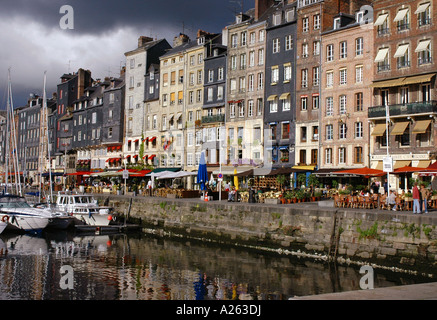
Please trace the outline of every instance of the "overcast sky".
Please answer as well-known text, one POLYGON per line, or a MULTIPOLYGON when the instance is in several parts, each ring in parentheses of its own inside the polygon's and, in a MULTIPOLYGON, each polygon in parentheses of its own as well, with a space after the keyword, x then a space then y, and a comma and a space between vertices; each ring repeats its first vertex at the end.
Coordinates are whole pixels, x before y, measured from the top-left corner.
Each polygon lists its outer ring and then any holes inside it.
POLYGON ((7 70, 11 68, 12 87, 15 107, 25 105, 30 93, 42 94, 44 71, 47 71, 47 94, 51 95, 63 73, 74 72, 81 68, 92 70, 93 79, 119 75, 120 66, 125 64, 124 53, 137 47, 137 38, 142 35, 160 39, 165 37, 171 45, 174 37, 183 31, 193 39, 199 29, 211 32, 220 32, 223 27, 233 22, 235 12, 241 10, 242 2, 245 10, 254 6, 254 0, 133 0, 122 1, 118 0, 1 0, 0 19, 0 67, 1 109, 5 108, 6 100, 7 70), (59 12, 63 5, 70 5, 74 11, 74 29, 61 29, 60 20, 67 15, 59 12))

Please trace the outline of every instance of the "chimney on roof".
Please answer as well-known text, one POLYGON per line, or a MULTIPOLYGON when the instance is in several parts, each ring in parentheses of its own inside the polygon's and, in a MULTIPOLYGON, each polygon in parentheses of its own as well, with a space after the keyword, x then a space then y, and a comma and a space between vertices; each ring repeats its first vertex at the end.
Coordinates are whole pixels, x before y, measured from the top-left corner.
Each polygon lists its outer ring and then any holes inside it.
POLYGON ((255 0, 255 20, 258 20, 266 11, 268 9, 275 3, 275 0, 255 0))
POLYGON ((138 48, 145 46, 146 44, 154 40, 152 39, 154 38, 152 38, 145 36, 140 36, 138 40, 138 48))
POLYGON ((182 33, 180 33, 179 36, 176 36, 173 41, 173 47, 176 47, 188 42, 190 40, 188 36, 182 33))

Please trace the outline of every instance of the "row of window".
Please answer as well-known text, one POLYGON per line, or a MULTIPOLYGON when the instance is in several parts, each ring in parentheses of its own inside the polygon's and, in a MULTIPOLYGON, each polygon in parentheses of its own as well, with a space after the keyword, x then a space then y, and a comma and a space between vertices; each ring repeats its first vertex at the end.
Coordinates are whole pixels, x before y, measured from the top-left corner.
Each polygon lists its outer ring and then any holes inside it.
POLYGON ((255 91, 255 85, 258 91, 259 90, 263 90, 264 86, 264 74, 265 73, 261 72, 256 75, 254 74, 250 74, 247 76, 247 80, 246 82, 246 77, 243 76, 238 79, 232 78, 234 79, 230 79, 230 92, 233 93, 237 93, 237 91, 241 93, 246 92, 246 87, 249 92, 255 91))
MULTIPOLYGON (((412 8, 403 6, 398 9, 394 18, 393 22, 397 31, 401 32, 409 30, 411 27, 411 13, 412 8)), ((431 24, 432 11, 431 2, 423 2, 425 3, 420 3, 414 12, 417 18, 417 27, 426 26, 431 24)), ((377 18, 374 23, 374 25, 377 29, 378 36, 382 36, 390 33, 390 21, 388 12, 383 11, 378 14, 377 18)))
MULTIPOLYGON (((364 160, 363 147, 357 146, 359 147, 354 147, 353 152, 353 163, 358 164, 364 163, 364 160)), ((344 147, 340 147, 338 148, 337 149, 337 164, 346 164, 347 160, 347 149, 344 147)), ((334 163, 334 157, 333 148, 325 148, 324 153, 324 163, 327 165, 333 165, 334 163)))
MULTIPOLYGON (((358 121, 354 123, 354 127, 353 138, 356 139, 361 139, 365 136, 363 135, 364 131, 363 122, 358 121)), ((338 125, 338 139, 342 140, 343 139, 347 139, 347 134, 348 130, 347 125, 346 123, 340 122, 338 125)), ((332 124, 327 124, 325 127, 325 139, 326 141, 330 141, 334 140, 334 125, 332 124)))
MULTIPOLYGON (((239 70, 243 70, 247 68, 247 57, 246 53, 244 53, 239 55, 239 59, 237 55, 232 55, 230 59, 230 69, 233 70, 237 70, 239 67, 239 70), (238 63, 239 60, 239 65, 238 63)), ((259 66, 264 65, 264 49, 259 49, 258 52, 257 56, 258 60, 257 63, 255 60, 256 56, 255 51, 250 51, 249 54, 249 67, 254 67, 257 65, 259 66)))
POLYGON ((421 85, 420 86, 419 91, 415 91, 415 98, 414 95, 412 100, 411 97, 411 92, 409 87, 400 87, 394 92, 392 88, 391 90, 385 89, 381 89, 379 94, 380 100, 380 105, 384 106, 392 104, 406 104, 412 101, 416 101, 427 102, 431 101, 431 84, 426 83, 421 85), (389 98, 391 93, 391 99, 389 98), (395 97, 396 101, 393 101, 394 99, 395 97))
MULTIPOLYGON (((432 39, 424 39, 419 41, 414 51, 417 55, 417 65, 419 66, 428 64, 432 62, 432 39)), ((399 69, 406 68, 410 67, 411 63, 411 51, 409 43, 400 43, 397 47, 395 52, 393 56, 396 60, 396 67, 399 69)), ((374 61, 377 63, 377 72, 387 71, 391 69, 390 62, 390 47, 383 47, 379 49, 374 61)))
MULTIPOLYGON (((356 66, 355 67, 355 77, 354 81, 356 84, 363 83, 364 75, 363 70, 364 72, 363 65, 358 65, 356 66)), ((348 79, 348 72, 347 68, 343 67, 339 69, 339 85, 347 85, 348 79)), ((330 70, 326 71, 326 87, 331 89, 334 85, 334 72, 333 70, 330 70)), ((318 67, 316 67, 317 69, 315 72, 313 69, 313 82, 317 79, 314 75, 315 74, 319 75, 318 74, 318 67)), ((318 85, 318 80, 317 83, 318 85)))
POLYGON ((245 117, 246 112, 248 117, 258 116, 262 115, 263 109, 263 99, 259 97, 256 101, 252 99, 248 100, 247 101, 247 109, 246 111, 245 101, 237 102, 233 102, 229 103, 229 114, 230 118, 241 117, 245 117))
MULTIPOLYGON (((239 34, 235 33, 231 35, 231 48, 236 48, 240 45, 241 46, 245 46, 248 44, 247 40, 247 31, 244 31, 239 34)), ((252 31, 249 35, 249 44, 255 44, 257 41, 257 33, 252 31)), ((258 35, 258 42, 263 42, 265 38, 265 30, 259 30, 258 35)))
MULTIPOLYGON (((364 41, 362 37, 359 37, 354 40, 355 45, 353 54, 354 53, 356 57, 361 56, 363 55, 364 51, 364 41)), ((341 41, 339 44, 339 59, 344 59, 348 57, 348 45, 347 41, 341 41)), ((329 62, 334 61, 335 52, 335 48, 334 44, 330 44, 326 45, 326 61, 329 62)))
MULTIPOLYGON (((339 96, 338 101, 338 114, 341 115, 345 115, 348 113, 347 106, 347 96, 343 94, 339 96)), ((363 94, 362 92, 358 92, 354 94, 354 112, 359 112, 363 111, 363 94)), ((334 97, 330 96, 325 98, 325 116, 334 116, 334 97)))

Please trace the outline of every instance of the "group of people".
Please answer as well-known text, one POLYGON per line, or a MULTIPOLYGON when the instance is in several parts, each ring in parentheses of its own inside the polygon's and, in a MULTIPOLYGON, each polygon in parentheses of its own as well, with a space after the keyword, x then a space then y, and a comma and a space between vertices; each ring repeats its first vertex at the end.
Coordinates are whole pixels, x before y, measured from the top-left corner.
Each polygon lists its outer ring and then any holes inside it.
MULTIPOLYGON (((413 207, 413 213, 415 214, 428 213, 428 202, 430 195, 430 191, 422 183, 419 189, 418 184, 416 181, 412 189, 413 207)), ((397 211, 398 207, 396 200, 397 195, 395 190, 390 190, 390 193, 387 198, 387 201, 390 206, 394 206, 392 210, 397 211)), ((405 198, 405 191, 402 191, 401 198, 405 198)))

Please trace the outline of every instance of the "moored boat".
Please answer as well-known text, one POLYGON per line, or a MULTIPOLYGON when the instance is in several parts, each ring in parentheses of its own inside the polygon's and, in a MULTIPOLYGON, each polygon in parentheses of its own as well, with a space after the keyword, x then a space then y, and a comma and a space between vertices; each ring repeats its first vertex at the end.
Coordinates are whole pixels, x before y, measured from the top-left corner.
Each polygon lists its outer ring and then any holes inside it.
POLYGON ((12 229, 21 230, 26 232, 31 231, 40 231, 48 225, 51 217, 45 210, 31 207, 25 200, 23 197, 9 194, 0 195, 0 221, 7 223, 7 228, 12 229))
POLYGON ((115 214, 112 207, 100 206, 97 201, 92 195, 81 194, 65 193, 58 192, 56 203, 56 209, 69 215, 75 218, 75 223, 79 225, 83 224, 95 226, 106 226, 115 220, 115 214))

